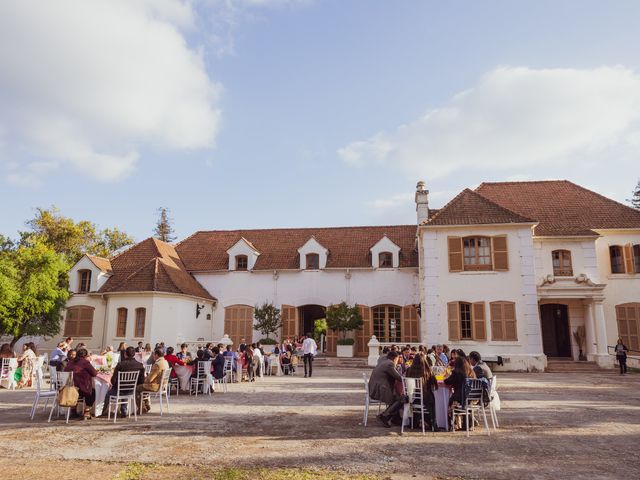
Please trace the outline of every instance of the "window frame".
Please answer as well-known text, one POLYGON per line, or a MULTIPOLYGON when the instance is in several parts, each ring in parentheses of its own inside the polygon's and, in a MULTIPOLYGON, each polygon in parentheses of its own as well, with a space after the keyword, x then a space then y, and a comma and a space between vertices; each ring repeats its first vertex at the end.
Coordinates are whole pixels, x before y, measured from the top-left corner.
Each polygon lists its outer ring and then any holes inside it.
POLYGON ((89 293, 91 290, 91 283, 92 271, 89 269, 82 269, 78 271, 78 293, 89 293), (84 278, 85 274, 87 278, 85 283, 84 278))
POLYGON ((616 319, 616 323, 618 330, 618 337, 622 339, 624 345, 631 350, 636 351, 640 350, 640 301, 615 305, 616 319), (626 323, 625 327, 626 333, 623 333, 621 326, 626 323), (631 325, 634 325, 635 333, 632 333, 631 325), (631 310, 633 318, 628 315, 631 310))
POLYGON ((238 271, 248 271, 248 255, 243 254, 239 254, 235 256, 235 270, 238 271), (240 264, 240 260, 244 260, 244 264, 242 267, 240 264))
POLYGON ((566 249, 558 249, 552 251, 552 258, 553 276, 560 276, 569 277, 573 276, 572 255, 571 251, 566 249), (563 264, 568 257, 568 267, 564 267, 563 264), (558 260, 559 264, 557 267, 555 264, 556 260, 555 256, 558 255, 558 260))
POLYGON ((82 338, 91 338, 93 333, 93 319, 95 311, 95 307, 84 305, 74 305, 66 309, 64 329, 63 335, 67 337, 82 338), (81 326, 82 322, 89 324, 89 334, 87 335, 82 334, 81 326), (82 312, 90 312, 90 318, 82 318, 82 312), (69 318, 74 315, 78 316, 75 318, 69 318), (72 324, 75 328, 71 328, 72 324))
POLYGON ((134 337, 135 338, 144 338, 145 334, 146 324, 146 307, 139 307, 135 309, 134 337), (140 329, 140 323, 142 324, 140 329))
POLYGON ((472 303, 460 301, 458 303, 459 307, 458 312, 458 316, 460 332, 460 340, 474 340, 473 335, 473 322, 472 303), (465 317, 468 313, 468 318, 463 318, 463 306, 465 310, 467 310, 464 314, 465 317), (468 335, 465 336, 465 332, 468 328, 468 335), (466 323, 468 323, 468 327, 464 327, 466 323))
POLYGON ((493 251, 492 240, 491 236, 475 235, 462 237, 462 255, 463 271, 493 271, 493 251), (480 255, 480 248, 488 248, 488 255, 480 255), (474 255, 467 255, 467 249, 474 249, 474 255), (484 258, 488 259, 489 263, 480 263, 480 258, 484 258), (474 240, 475 246, 467 246, 467 242, 474 240), (479 246, 479 241, 486 241, 487 245, 483 246, 479 246), (474 263, 467 263, 468 258, 474 259, 474 263))
POLYGON ((393 261, 393 253, 388 251, 383 251, 378 254, 378 268, 382 268, 386 269, 390 268, 394 268, 393 261))
POLYGON ((639 274, 640 274, 640 244, 633 244, 632 247, 633 262, 634 268, 634 273, 639 274))
POLYGON ((312 253, 309 253, 305 254, 305 270, 310 270, 314 271, 316 270, 320 270, 320 255, 317 253, 310 252, 312 253), (316 260, 314 268, 309 265, 312 263, 308 259, 313 258, 316 260))
POLYGON ((624 251, 623 246, 619 245, 609 245, 609 256, 610 262, 611 274, 622 274, 626 273, 624 255, 624 251), (617 252, 616 258, 619 259, 619 265, 614 265, 614 252, 617 252))
POLYGON ((126 338, 127 325, 128 315, 128 309, 124 307, 120 307, 115 311, 117 312, 116 321, 116 327, 115 338, 126 338), (124 313, 124 318, 120 318, 122 313, 124 313), (121 324, 122 321, 122 326, 121 324))
POLYGON ((397 343, 402 342, 402 329, 402 307, 397 305, 387 304, 372 306, 371 311, 372 327, 373 333, 379 341, 397 343), (392 329, 391 324, 393 320, 394 328, 392 329), (391 332, 395 334, 391 338, 391 332), (391 314, 393 311, 393 319, 391 314))

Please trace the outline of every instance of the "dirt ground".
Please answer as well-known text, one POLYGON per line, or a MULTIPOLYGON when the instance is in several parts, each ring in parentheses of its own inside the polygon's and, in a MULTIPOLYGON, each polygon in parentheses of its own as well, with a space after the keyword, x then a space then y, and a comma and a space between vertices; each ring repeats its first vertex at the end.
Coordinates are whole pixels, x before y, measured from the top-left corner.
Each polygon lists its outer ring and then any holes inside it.
MULTIPOLYGON (((115 425, 102 419, 47 422, 48 411, 39 410, 32 422, 28 417, 33 391, 0 391, 0 470, 5 478, 120 478, 220 478, 211 473, 225 469, 310 469, 311 478, 344 478, 358 473, 380 478, 520 478, 524 479, 571 478, 640 478, 640 375, 619 376, 613 373, 583 374, 499 374, 498 388, 502 401, 499 430, 488 436, 479 428, 467 439, 463 432, 426 434, 411 431, 400 437, 398 428, 386 429, 378 425, 372 412, 368 427, 362 425, 363 388, 362 371, 318 369, 311 380, 297 376, 273 377, 251 384, 230 385, 229 392, 197 397, 171 396, 170 413, 160 417, 157 405, 143 418, 119 421, 115 425)), ((232 474, 229 478, 246 478, 232 474)))

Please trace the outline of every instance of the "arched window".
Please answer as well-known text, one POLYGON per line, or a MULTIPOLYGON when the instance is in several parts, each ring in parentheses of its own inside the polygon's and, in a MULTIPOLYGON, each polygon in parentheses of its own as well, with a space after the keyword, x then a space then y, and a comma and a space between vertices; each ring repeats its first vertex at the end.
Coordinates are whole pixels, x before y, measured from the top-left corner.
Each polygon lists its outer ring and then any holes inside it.
POLYGON ((127 316, 128 312, 127 308, 117 308, 117 313, 116 337, 126 337, 127 325, 127 316))
POLYGON ((567 250, 556 250, 552 252, 553 272, 554 276, 573 276, 571 252, 567 250))
POLYGON ((393 256, 391 252, 380 252, 379 255, 379 268, 393 268, 393 256))
POLYGON ((78 270, 78 281, 79 279, 78 288, 78 293, 87 293, 90 291, 91 281, 91 270, 78 270))
POLYGON ((135 311, 136 316, 135 317, 135 329, 134 336, 137 338, 143 338, 145 333, 146 313, 146 308, 137 308, 135 311))
POLYGON ((319 254, 315 253, 308 253, 310 254, 306 254, 306 269, 309 270, 319 270, 319 254))
POLYGON ((609 247, 610 258, 611 266, 611 270, 612 274, 616 274, 625 273, 624 262, 623 250, 622 246, 613 245, 609 247))
POLYGON ((400 342, 402 338, 401 331, 401 307, 392 305, 380 305, 372 308, 373 328, 373 332, 379 341, 386 342, 400 342))
POLYGON ((248 259, 247 255, 236 255, 235 258, 236 268, 234 268, 238 271, 247 271, 248 269, 248 259))
POLYGON ((464 270, 492 270, 491 244, 491 239, 488 237, 473 236, 463 238, 463 252, 464 270))
POLYGON ((92 327, 94 308, 89 306, 74 306, 68 308, 66 314, 64 330, 63 335, 73 337, 92 337, 92 327))

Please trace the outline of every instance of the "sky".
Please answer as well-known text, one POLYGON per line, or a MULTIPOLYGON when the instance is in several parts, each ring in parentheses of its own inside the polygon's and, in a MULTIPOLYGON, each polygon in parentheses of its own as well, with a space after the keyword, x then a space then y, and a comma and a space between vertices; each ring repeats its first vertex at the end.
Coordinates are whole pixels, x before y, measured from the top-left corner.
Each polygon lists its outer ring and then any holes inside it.
POLYGON ((286 0, 49 0, 0 1, 0 232, 14 238, 38 207, 56 206, 65 216, 93 221, 100 227, 119 227, 140 240, 152 235, 158 206, 169 207, 179 240, 199 230, 252 228, 403 224, 415 222, 414 194, 416 182, 424 179, 430 192, 430 207, 441 207, 463 189, 487 181, 568 179, 624 203, 640 177, 640 40, 640 1, 566 1, 286 0))

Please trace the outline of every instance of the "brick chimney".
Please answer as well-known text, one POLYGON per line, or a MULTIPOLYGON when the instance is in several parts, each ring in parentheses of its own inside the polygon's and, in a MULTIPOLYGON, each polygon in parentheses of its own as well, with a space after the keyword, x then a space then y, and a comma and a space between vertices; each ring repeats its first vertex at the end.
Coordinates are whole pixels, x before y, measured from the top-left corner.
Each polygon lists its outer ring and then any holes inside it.
POLYGON ((429 192, 426 188, 425 189, 426 185, 424 181, 418 181, 416 188, 415 198, 417 217, 417 221, 418 225, 422 223, 428 219, 429 215, 428 198, 429 192))

